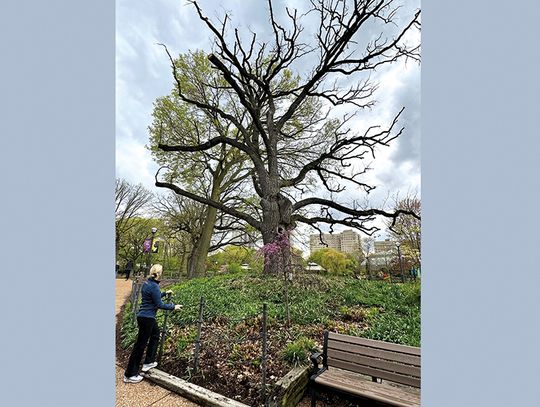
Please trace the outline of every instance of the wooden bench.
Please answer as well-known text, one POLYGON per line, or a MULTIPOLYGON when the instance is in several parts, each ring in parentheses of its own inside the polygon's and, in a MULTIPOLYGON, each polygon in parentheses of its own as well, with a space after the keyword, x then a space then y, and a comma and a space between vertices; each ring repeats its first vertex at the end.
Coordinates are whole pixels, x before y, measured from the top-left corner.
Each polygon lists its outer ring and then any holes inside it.
POLYGON ((316 407, 317 390, 322 389, 332 390, 356 398, 372 400, 379 404, 403 407, 420 407, 420 348, 401 345, 334 333, 325 332, 323 352, 310 355, 316 371, 310 378, 310 382, 312 395, 311 406, 316 407), (322 357, 322 368, 318 363, 322 357))

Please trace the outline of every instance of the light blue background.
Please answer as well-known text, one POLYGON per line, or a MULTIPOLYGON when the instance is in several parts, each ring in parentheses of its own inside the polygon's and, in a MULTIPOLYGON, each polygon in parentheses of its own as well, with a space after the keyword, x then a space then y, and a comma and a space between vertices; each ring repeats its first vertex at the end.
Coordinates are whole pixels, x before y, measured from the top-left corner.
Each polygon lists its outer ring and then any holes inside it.
POLYGON ((105 0, 28 2, 3 0, 0 7, 1 74, 0 79, 0 114, 1 232, 1 292, 0 345, 1 355, 0 406, 98 407, 114 405, 114 150, 114 2, 105 0))
POLYGON ((539 406, 540 361, 538 232, 540 223, 536 213, 539 203, 539 172, 540 146, 538 126, 540 91, 538 45, 540 34, 538 20, 540 3, 531 1, 474 1, 429 2, 423 3, 422 120, 423 285, 422 290, 422 405, 427 407, 466 406, 539 406))
MULTIPOLYGON (((536 119, 539 115, 538 42, 540 35, 537 20, 540 5, 532 1, 423 2, 422 146, 423 252, 423 310, 422 333, 423 371, 423 407, 538 405, 539 378, 538 254, 538 163, 540 148, 536 119)), ((1 381, 2 406, 105 406, 114 404, 114 206, 114 3, 105 0, 29 2, 4 0, 0 11, 1 71, 0 170, 2 174, 1 225, 2 269, 1 381)))

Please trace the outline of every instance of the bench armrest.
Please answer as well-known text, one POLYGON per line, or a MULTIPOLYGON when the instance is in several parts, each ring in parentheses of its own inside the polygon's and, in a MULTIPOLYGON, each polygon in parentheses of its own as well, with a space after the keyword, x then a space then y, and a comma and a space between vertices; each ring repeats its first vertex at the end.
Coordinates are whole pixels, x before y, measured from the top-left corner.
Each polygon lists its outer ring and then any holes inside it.
POLYGON ((311 354, 310 359, 314 366, 314 369, 317 370, 319 369, 318 359, 323 355, 323 352, 318 352, 311 354))

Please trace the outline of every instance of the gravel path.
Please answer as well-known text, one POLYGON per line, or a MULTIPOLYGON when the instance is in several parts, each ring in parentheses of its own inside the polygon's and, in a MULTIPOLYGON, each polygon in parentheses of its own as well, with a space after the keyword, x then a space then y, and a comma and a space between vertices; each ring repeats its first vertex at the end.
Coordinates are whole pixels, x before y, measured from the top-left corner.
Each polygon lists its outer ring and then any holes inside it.
MULTIPOLYGON (((119 365, 119 361, 116 361, 116 407, 197 407, 198 405, 181 397, 146 380, 136 384, 127 384, 123 382, 124 367, 119 365)), ((116 278, 116 314, 117 316, 123 304, 129 296, 132 284, 131 280, 127 281, 123 278, 116 278)))

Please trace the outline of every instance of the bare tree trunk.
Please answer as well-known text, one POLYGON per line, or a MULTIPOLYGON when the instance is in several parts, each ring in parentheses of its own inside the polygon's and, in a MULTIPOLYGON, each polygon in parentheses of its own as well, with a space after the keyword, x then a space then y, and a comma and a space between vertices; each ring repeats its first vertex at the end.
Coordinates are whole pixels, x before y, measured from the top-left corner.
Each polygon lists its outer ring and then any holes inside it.
POLYGON ((206 262, 217 216, 217 209, 209 206, 207 210, 206 218, 202 227, 202 232, 194 251, 192 260, 190 263, 190 268, 189 272, 190 278, 200 277, 204 275, 206 267, 206 262))
POLYGON ((187 244, 183 243, 182 244, 182 251, 180 263, 179 268, 179 276, 180 276, 185 272, 187 276, 188 274, 188 251, 187 244))
POLYGON ((116 228, 115 237, 115 261, 117 261, 118 257, 119 248, 120 236, 118 231, 116 228))
POLYGON ((188 257, 187 268, 187 278, 190 279, 194 277, 193 272, 193 271, 195 268, 195 248, 193 248, 188 257))

